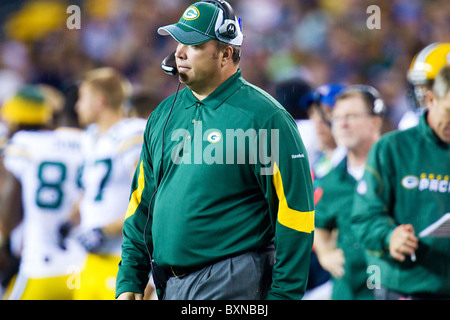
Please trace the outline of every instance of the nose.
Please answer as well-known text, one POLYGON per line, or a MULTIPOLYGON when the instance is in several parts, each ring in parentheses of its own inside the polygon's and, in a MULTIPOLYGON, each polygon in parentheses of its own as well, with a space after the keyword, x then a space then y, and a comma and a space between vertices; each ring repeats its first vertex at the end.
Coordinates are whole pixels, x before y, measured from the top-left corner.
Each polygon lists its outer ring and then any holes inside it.
POLYGON ((185 60, 186 58, 186 50, 188 46, 180 43, 181 44, 178 44, 175 54, 176 58, 178 59, 185 60))

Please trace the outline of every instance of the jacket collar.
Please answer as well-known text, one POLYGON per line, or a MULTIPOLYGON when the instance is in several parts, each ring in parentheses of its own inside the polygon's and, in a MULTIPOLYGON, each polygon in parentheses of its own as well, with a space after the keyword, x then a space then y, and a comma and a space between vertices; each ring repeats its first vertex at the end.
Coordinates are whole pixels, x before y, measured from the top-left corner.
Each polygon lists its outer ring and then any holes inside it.
POLYGON ((442 148, 447 149, 449 148, 449 144, 443 141, 437 136, 433 130, 429 125, 427 122, 428 109, 421 115, 418 126, 419 130, 425 137, 427 139, 431 141, 435 144, 442 148))
POLYGON ((190 89, 186 88, 184 96, 185 106, 186 110, 187 109, 194 106, 198 104, 205 106, 212 109, 216 109, 232 95, 236 91, 242 86, 244 81, 241 75, 241 69, 238 69, 238 71, 217 88, 209 95, 204 99, 200 101, 196 98, 190 89))

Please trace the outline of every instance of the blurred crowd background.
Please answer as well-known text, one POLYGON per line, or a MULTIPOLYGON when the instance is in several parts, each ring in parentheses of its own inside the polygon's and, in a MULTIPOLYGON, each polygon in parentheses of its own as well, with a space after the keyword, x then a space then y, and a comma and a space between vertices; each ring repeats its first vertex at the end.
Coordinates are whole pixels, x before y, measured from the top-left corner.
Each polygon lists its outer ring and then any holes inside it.
MULTIPOLYGON (((278 89, 287 81, 300 79, 313 90, 324 84, 337 83, 342 85, 361 84, 371 85, 379 91, 387 108, 387 124, 385 131, 396 128, 401 118, 412 106, 410 99, 412 87, 407 80, 406 75, 414 56, 426 46, 435 42, 450 42, 450 0, 228 0, 242 20, 244 39, 240 66, 245 79, 277 97, 278 89), (367 22, 375 12, 367 10, 373 4, 380 8, 380 28, 370 29, 367 22)), ((114 67, 131 81, 135 95, 142 94, 151 98, 143 102, 154 106, 176 91, 178 79, 164 74, 160 67, 162 59, 175 50, 176 42, 170 37, 163 37, 157 34, 158 27, 177 22, 184 11, 194 0, 0 0, 0 107, 24 85, 32 84, 49 85, 61 91, 73 104, 76 100, 72 92, 86 72, 101 67, 114 67), (67 9, 73 5, 80 9, 80 28, 70 29, 66 23, 78 13, 67 9)), ((0 141, 4 134, 0 125, 0 141)))
MULTIPOLYGON (((389 110, 388 116, 392 127, 396 126, 401 117, 408 108, 406 73, 415 54, 429 43, 450 41, 450 0, 397 0, 387 1, 339 0, 229 0, 243 23, 244 39, 241 67, 244 78, 273 94, 277 84, 287 79, 300 78, 306 81, 314 88, 326 83, 336 83, 349 84, 360 83, 372 85, 380 91, 389 110), (380 29, 369 29, 366 23, 371 14, 366 11, 370 5, 377 5, 381 10, 381 20, 380 29)), ((176 44, 171 37, 162 37, 157 34, 157 27, 178 21, 183 9, 195 1, 189 0, 56 0, 1 0, 0 5, 0 104, 23 84, 44 83, 62 90, 76 82, 87 70, 102 66, 112 66, 125 74, 132 82, 136 90, 146 92, 161 100, 176 90, 176 78, 165 75, 160 68, 160 61, 175 48, 176 44), (72 13, 66 10, 71 5, 77 5, 81 10, 81 29, 69 29, 65 23, 72 13)))

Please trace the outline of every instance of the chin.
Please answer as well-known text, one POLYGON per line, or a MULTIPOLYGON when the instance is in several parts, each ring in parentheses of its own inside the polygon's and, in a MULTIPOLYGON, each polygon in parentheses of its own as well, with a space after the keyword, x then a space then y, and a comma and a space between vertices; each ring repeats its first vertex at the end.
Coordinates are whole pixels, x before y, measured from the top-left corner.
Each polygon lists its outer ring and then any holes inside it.
POLYGON ((187 84, 188 80, 189 80, 188 76, 184 73, 179 73, 179 81, 182 83, 187 84))

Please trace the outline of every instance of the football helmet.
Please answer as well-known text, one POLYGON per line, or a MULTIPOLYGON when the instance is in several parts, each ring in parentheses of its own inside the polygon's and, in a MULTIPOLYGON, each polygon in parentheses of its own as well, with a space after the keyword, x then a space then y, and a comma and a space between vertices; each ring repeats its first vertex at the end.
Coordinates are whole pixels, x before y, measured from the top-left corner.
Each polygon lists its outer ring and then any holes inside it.
POLYGON ((408 71, 407 76, 408 81, 412 87, 415 106, 421 108, 425 107, 424 99, 426 90, 430 89, 432 86, 435 78, 440 69, 444 66, 450 63, 450 43, 442 43, 437 42, 429 45, 416 54, 411 63, 410 68, 408 71))
POLYGON ((52 118, 52 110, 50 105, 45 101, 45 97, 41 89, 37 86, 29 85, 25 85, 14 95, 10 98, 6 100, 1 109, 0 117, 4 120, 11 123, 30 125, 43 125, 48 123, 52 118))

